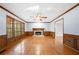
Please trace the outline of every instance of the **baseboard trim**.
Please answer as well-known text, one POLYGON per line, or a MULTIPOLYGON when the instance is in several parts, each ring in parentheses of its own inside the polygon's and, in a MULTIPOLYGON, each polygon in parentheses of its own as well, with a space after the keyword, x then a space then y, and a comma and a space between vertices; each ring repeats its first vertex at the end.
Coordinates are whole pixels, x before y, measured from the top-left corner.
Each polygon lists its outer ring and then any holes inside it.
POLYGON ((74 51, 79 53, 79 51, 73 48, 68 46, 69 45, 64 44, 64 45, 74 51))

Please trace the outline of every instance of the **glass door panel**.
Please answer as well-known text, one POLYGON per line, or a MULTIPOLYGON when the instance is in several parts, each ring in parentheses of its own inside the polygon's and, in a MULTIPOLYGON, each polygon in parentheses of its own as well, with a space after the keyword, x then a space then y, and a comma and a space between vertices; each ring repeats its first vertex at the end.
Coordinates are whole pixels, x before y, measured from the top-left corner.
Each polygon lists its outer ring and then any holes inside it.
POLYGON ((7 38, 12 38, 13 36, 13 23, 14 19, 8 16, 7 17, 7 38))
POLYGON ((14 25, 15 29, 15 36, 21 35, 21 31, 20 33, 21 28, 19 27, 21 27, 20 22, 16 20, 15 23, 15 27, 14 25))

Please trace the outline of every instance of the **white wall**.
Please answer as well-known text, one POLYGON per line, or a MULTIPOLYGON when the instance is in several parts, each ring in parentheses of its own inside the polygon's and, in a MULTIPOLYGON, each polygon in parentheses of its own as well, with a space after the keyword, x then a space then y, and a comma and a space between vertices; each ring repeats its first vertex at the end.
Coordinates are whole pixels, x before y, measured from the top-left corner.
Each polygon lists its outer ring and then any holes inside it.
POLYGON ((24 21, 21 20, 11 14, 4 10, 0 8, 0 35, 5 35, 6 33, 6 16, 8 15, 12 17, 17 20, 24 22, 24 21))
MULTIPOLYGON (((62 18, 64 18, 64 33, 69 34, 79 35, 79 6, 74 9, 65 14, 59 18, 55 20, 58 20, 62 18)), ((54 31, 54 22, 55 22, 54 20, 51 24, 50 30, 53 31, 54 31)))
POLYGON ((56 32, 55 36, 58 37, 56 36, 61 36, 62 38, 63 34, 63 19, 64 18, 60 19, 60 21, 55 22, 55 34, 56 32))
MULTIPOLYGON (((64 33, 69 34, 79 35, 79 6, 74 9, 70 11, 64 15, 57 19, 55 20, 58 20, 62 18, 64 18, 64 33)), ((51 22, 50 26, 50 30, 53 31, 54 31, 54 23, 56 21, 51 22)))
POLYGON ((27 26, 26 31, 32 31, 32 28, 45 28, 45 31, 50 31, 50 23, 27 23, 27 26))
POLYGON ((55 20, 50 23, 50 30, 51 32, 55 32, 55 21, 59 20, 63 18, 63 16, 61 16, 61 17, 55 20))
POLYGON ((52 32, 56 31, 54 29, 55 22, 54 21, 50 23, 50 31, 52 32))
POLYGON ((6 33, 6 16, 3 10, 0 9, 0 35, 5 35, 6 33))
POLYGON ((27 30, 27 23, 25 23, 25 33, 27 30))
POLYGON ((64 15, 64 33, 72 34, 79 35, 79 6, 77 7, 71 11, 64 15))

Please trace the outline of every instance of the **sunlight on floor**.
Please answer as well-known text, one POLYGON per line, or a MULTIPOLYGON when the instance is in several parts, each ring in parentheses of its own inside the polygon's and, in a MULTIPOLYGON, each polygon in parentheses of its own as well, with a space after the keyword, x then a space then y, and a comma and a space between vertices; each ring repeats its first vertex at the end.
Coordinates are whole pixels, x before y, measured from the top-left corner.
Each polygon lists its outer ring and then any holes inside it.
POLYGON ((40 55, 41 51, 43 47, 43 45, 39 44, 38 43, 35 47, 36 53, 36 55, 40 55))

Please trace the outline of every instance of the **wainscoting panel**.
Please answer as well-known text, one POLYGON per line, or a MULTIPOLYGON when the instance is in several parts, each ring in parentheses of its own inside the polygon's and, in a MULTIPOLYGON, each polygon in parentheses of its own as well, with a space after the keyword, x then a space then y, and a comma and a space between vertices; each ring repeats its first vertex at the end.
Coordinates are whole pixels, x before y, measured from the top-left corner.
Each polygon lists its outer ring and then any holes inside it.
POLYGON ((46 36, 50 36, 50 32, 48 31, 49 32, 44 32, 45 37, 46 36))
POLYGON ((7 43, 6 39, 6 35, 0 35, 0 52, 5 49, 6 44, 7 46, 6 41, 7 43))
POLYGON ((79 51, 79 35, 68 34, 64 34, 64 44, 65 44, 70 47, 79 51))
MULTIPOLYGON (((55 32, 45 31, 44 34, 46 36, 53 36, 51 37, 55 38, 55 32)), ((29 31, 25 32, 26 37, 27 36, 31 36, 35 34, 31 31, 29 31)))
POLYGON ((55 32, 50 32, 50 37, 51 35, 54 39, 55 37, 55 32))
POLYGON ((29 31, 25 32, 25 35, 28 36, 32 36, 33 34, 33 32, 32 31, 29 31))

